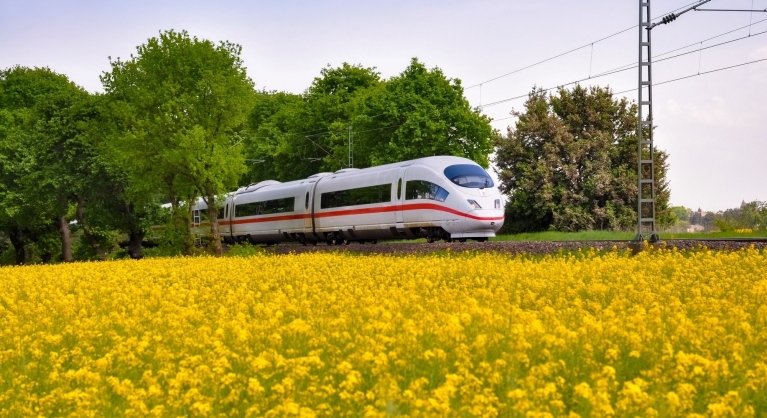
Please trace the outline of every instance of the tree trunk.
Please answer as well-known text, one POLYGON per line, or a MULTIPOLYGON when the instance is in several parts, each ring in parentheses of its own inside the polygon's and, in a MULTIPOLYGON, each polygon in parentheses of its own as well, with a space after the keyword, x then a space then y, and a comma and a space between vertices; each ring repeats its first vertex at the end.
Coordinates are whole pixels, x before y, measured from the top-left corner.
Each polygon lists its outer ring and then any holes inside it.
POLYGON ((91 253, 96 255, 100 259, 104 260, 106 257, 106 253, 105 249, 101 247, 99 240, 92 232, 91 228, 86 223, 84 219, 85 199, 82 197, 78 197, 78 201, 76 209, 76 214, 75 216, 78 223, 82 228, 83 233, 82 238, 88 245, 91 249, 91 253))
POLYGON ((140 259, 143 257, 141 244, 145 234, 144 232, 129 232, 129 243, 127 248, 129 256, 133 259, 140 259))
POLYGON ((73 261, 70 232, 69 224, 66 218, 66 215, 62 215, 59 220, 59 224, 61 236, 62 248, 62 257, 64 262, 69 262, 73 261))
POLYGON ((129 256, 133 259, 140 259, 143 257, 141 245, 146 233, 139 225, 139 222, 136 221, 135 208, 133 203, 129 202, 124 205, 124 212, 126 216, 130 220, 128 224, 128 229, 129 241, 127 249, 129 256))
POLYGON ((12 228, 9 232, 9 239, 15 251, 15 263, 18 265, 22 265, 26 262, 25 240, 21 231, 17 228, 12 228))
POLYGON ((211 231, 213 248, 216 256, 220 256, 223 255, 223 251, 219 229, 219 225, 217 217, 217 211, 215 203, 215 198, 212 194, 208 194, 207 198, 208 210, 208 216, 209 218, 211 231))
POLYGON ((186 207, 186 212, 183 221, 184 221, 185 229, 184 241, 185 247, 185 254, 189 256, 194 255, 195 240, 192 232, 193 228, 192 221, 192 209, 194 201, 188 199, 186 207))

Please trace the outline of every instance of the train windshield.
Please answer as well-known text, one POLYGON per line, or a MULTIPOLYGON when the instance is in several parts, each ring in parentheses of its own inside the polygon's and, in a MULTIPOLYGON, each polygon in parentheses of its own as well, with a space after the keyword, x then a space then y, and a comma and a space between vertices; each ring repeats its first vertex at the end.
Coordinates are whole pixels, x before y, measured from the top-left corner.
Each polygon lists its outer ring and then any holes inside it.
POLYGON ((476 165, 468 164, 458 164, 447 167, 444 171, 445 176, 456 185, 469 188, 480 188, 480 189, 494 186, 492 179, 484 169, 476 165))

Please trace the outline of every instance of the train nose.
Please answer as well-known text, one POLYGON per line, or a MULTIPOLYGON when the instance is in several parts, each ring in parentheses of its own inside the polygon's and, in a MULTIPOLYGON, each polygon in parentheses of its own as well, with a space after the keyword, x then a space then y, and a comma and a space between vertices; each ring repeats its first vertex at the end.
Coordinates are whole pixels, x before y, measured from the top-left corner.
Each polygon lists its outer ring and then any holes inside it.
POLYGON ((466 224, 469 229, 474 230, 491 230, 496 233, 503 226, 504 218, 504 214, 503 210, 497 210, 493 209, 489 210, 483 209, 477 209, 467 212, 466 224))

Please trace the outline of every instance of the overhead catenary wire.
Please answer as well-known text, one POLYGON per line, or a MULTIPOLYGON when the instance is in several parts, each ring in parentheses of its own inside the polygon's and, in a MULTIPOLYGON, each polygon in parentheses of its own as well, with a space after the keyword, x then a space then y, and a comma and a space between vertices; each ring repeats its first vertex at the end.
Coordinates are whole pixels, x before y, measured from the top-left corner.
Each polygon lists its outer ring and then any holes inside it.
POLYGON ((731 12, 767 12, 767 9, 715 9, 695 9, 695 11, 702 11, 731 12))
MULTIPOLYGON (((767 61, 767 58, 760 59, 751 61, 729 66, 681 77, 652 84, 655 86, 662 85, 698 76, 717 72, 725 70, 761 62, 767 61)), ((613 95, 617 95, 638 90, 634 88, 612 93, 613 95)), ((518 96, 505 100, 508 101, 527 97, 530 95, 527 94, 518 96)), ((505 118, 494 119, 490 122, 494 122, 512 118, 516 116, 503 117, 505 118)), ((549 91, 561 87, 559 86, 546 89, 542 89, 542 91, 549 91)))
MULTIPOLYGON (((653 83, 653 86, 656 86, 670 83, 694 77, 721 71, 734 68, 761 62, 767 61, 767 58, 760 59, 751 61, 729 66, 720 68, 686 76, 664 81, 663 82, 653 83)), ((621 94, 638 90, 635 88, 631 89, 613 93, 613 95, 621 94)))
MULTIPOLYGON (((624 68, 621 67, 586 78, 579 79, 565 83, 559 84, 553 87, 542 89, 544 91, 548 91, 589 80, 602 77, 637 68, 637 64, 632 66, 624 68)), ((682 53, 669 57, 653 61, 657 63, 676 58, 704 50, 728 44, 737 41, 749 38, 749 36, 742 37, 705 47, 695 50, 682 53)), ((481 107, 484 108, 493 106, 528 96, 528 94, 525 94, 485 104, 481 107)), ((761 35, 767 33, 767 31, 763 31, 752 35, 751 36, 761 35)))
MULTIPOLYGON (((519 72, 553 60, 593 45, 593 44, 598 43, 616 36, 629 31, 637 27, 639 25, 635 25, 631 27, 612 34, 586 44, 551 57, 501 75, 475 84, 465 88, 465 90, 471 89, 508 76, 519 72)), ((695 4, 699 3, 699 0, 673 10, 651 20, 656 20, 662 18, 662 16, 681 10, 695 4)))
MULTIPOLYGON (((736 38, 736 40, 743 39, 751 36, 751 28, 755 25, 767 21, 767 19, 763 19, 756 22, 751 23, 708 38, 704 39, 700 41, 677 48, 671 50, 660 54, 654 55, 653 59, 664 56, 680 50, 683 50, 696 45, 701 45, 706 42, 726 35, 737 31, 742 29, 749 28, 749 35, 745 37, 740 38, 736 38)), ((636 68, 636 64, 632 61, 631 63, 628 63, 608 71, 613 71, 618 70, 624 67, 636 68)), ((760 32, 756 34, 760 34, 764 32, 760 32)), ((696 50, 691 52, 698 52, 696 50)))
MULTIPOLYGON (((767 58, 761 59, 747 62, 725 67, 720 68, 703 72, 699 72, 691 75, 652 84, 655 86, 665 84, 690 78, 697 76, 734 68, 760 62, 767 61, 767 58)), ((616 95, 638 90, 634 88, 632 89, 625 90, 618 92, 614 92, 611 94, 616 95)), ((527 97, 530 95, 526 94, 505 100, 508 101, 527 97)), ((551 88, 541 90, 543 91, 549 91, 561 87, 559 86, 551 88)), ((492 121, 503 120, 501 119, 495 119, 492 121)), ((509 118, 502 118, 507 119, 509 118)))

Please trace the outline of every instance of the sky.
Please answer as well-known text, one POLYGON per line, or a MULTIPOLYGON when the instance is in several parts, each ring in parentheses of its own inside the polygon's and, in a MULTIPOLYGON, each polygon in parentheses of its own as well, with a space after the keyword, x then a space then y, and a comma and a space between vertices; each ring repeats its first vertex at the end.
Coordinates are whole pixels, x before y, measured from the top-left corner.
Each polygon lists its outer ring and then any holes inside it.
MULTIPOLYGON (((549 88, 580 80, 581 85, 609 86, 616 93, 637 88, 637 71, 629 70, 599 78, 593 76, 637 61, 637 28, 600 40, 638 24, 638 2, 609 0, 471 1, 440 0, 290 1, 76 1, 0 0, 0 69, 15 65, 48 67, 92 92, 102 91, 99 75, 110 69, 109 58, 128 58, 138 46, 164 29, 187 30, 191 35, 216 41, 227 40, 241 45, 244 62, 257 88, 302 93, 325 65, 338 66, 345 62, 376 68, 384 79, 401 73, 414 56, 431 68, 438 67, 450 78, 461 80, 468 100, 493 119, 492 126, 502 131, 515 124, 510 110, 524 110, 524 97, 496 104, 491 103, 527 94, 535 86, 549 88), (498 79, 492 79, 574 49, 569 54, 498 79)), ((767 200, 767 60, 707 74, 711 70, 767 58, 767 26, 767 13, 693 11, 653 30, 653 56, 687 46, 664 57, 686 52, 692 53, 653 64, 653 105, 656 147, 669 153, 671 204, 716 211, 738 206, 742 201, 767 200), (658 83, 686 76, 694 77, 665 84, 658 83), (727 45, 710 46, 732 40, 727 45), (750 25, 722 36, 708 39, 750 25)), ((714 9, 767 9, 767 0, 713 0, 702 7, 714 9)), ((689 4, 691 0, 653 0, 652 17, 658 17, 689 4)), ((636 101, 636 90, 617 95, 636 101)))

